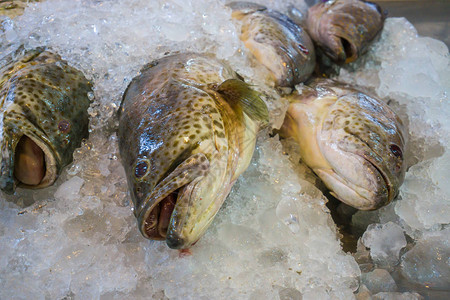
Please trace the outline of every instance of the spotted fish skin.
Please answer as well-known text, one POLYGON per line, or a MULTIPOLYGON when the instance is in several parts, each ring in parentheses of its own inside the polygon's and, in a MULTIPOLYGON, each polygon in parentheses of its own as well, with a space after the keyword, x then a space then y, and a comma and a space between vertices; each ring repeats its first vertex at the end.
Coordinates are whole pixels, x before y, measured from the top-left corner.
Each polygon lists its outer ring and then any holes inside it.
POLYGON ((87 110, 90 104, 88 94, 91 90, 91 85, 81 72, 70 66, 57 55, 42 48, 26 51, 21 47, 16 51, 4 57, 0 65, 0 118, 2 125, 0 129, 1 167, 0 188, 7 193, 14 193, 16 186, 27 188, 44 188, 54 183, 64 166, 68 165, 73 160, 73 151, 80 146, 82 139, 88 137, 88 115, 87 110), (38 182, 31 184, 22 182, 18 177, 20 173, 24 176, 35 176, 26 172, 35 172, 38 168, 42 173, 42 178, 38 178, 38 182), (35 152, 41 159, 41 167, 36 167, 35 157, 28 157, 29 152, 35 152))
MULTIPOLYGON (((144 237, 157 240, 165 240, 170 248, 188 248, 200 238, 208 227, 228 194, 235 180, 247 167, 252 156, 255 144, 255 138, 260 122, 248 115, 245 108, 231 99, 238 99, 241 92, 248 93, 247 87, 227 65, 210 55, 187 53, 164 57, 150 64, 142 70, 140 75, 133 79, 125 92, 120 110, 119 127, 119 148, 134 206, 139 228, 144 237)), ((268 112, 263 102, 259 99, 263 105, 263 119, 267 118, 268 112)))
POLYGON ((276 11, 270 10, 261 5, 248 2, 232 2, 227 5, 233 10, 232 16, 236 19, 241 20, 242 24, 240 38, 253 55, 258 62, 266 67, 271 75, 271 81, 278 87, 294 87, 295 85, 304 81, 311 75, 314 70, 315 64, 315 53, 313 44, 306 31, 299 26, 286 16, 276 11))
POLYGON ((282 129, 283 135, 295 137, 300 146, 302 161, 310 167, 322 180, 336 198, 349 205, 361 210, 373 210, 389 203, 396 196, 404 178, 406 167, 403 156, 406 144, 404 128, 401 121, 395 113, 383 102, 351 87, 331 80, 323 79, 317 79, 297 93, 289 96, 290 103, 282 129))
POLYGON ((356 60, 367 48, 370 44, 381 31, 383 27, 386 15, 377 4, 366 1, 358 0, 331 0, 327 1, 322 1, 313 6, 309 9, 306 24, 308 32, 316 44, 320 48, 333 60, 340 63, 348 63, 356 60))

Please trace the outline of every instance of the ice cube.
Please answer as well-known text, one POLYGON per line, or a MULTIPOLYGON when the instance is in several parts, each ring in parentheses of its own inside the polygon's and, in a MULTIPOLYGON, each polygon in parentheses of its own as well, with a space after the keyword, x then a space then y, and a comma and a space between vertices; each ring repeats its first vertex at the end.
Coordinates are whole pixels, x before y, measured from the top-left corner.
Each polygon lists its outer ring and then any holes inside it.
POLYGON ((407 245, 406 240, 401 227, 395 223, 389 222, 385 224, 370 224, 362 237, 362 242, 366 247, 370 248, 370 254, 375 263, 381 265, 394 265, 399 261, 399 251, 407 245))

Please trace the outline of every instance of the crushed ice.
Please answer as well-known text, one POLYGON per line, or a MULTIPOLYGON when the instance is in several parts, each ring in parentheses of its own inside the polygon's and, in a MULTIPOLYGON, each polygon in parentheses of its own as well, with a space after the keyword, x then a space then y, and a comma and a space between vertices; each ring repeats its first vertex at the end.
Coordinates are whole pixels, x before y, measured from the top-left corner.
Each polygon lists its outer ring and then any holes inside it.
MULTIPOLYGON (((367 231, 359 242, 358 251, 353 256, 342 251, 337 232, 321 192, 312 184, 314 180, 292 151, 290 156, 283 154, 296 147, 286 142, 282 143, 262 132, 251 166, 237 182, 215 221, 204 237, 192 249, 193 255, 181 257, 163 243, 146 240, 140 236, 130 206, 125 176, 118 155, 114 116, 126 86, 144 64, 169 52, 184 51, 211 52, 226 60, 250 82, 263 91, 269 104, 274 126, 279 126, 286 104, 278 102, 277 95, 262 84, 263 80, 251 65, 247 51, 239 41, 237 29, 222 1, 143 1, 87 1, 49 0, 27 6, 24 15, 12 20, 3 17, 0 29, 1 54, 23 43, 28 48, 45 45, 56 51, 72 65, 82 70, 94 84, 95 101, 89 111, 91 118, 91 137, 74 153, 74 163, 64 171, 54 187, 37 191, 19 190, 16 196, 0 195, 0 298, 101 299, 135 298, 206 299, 216 298, 243 299, 350 299, 355 296, 361 299, 419 299, 423 296, 445 296, 448 288, 450 203, 448 182, 449 112, 448 97, 450 81, 448 48, 441 41, 417 36, 414 28, 404 19, 388 19, 381 38, 362 59, 341 71, 339 79, 368 88, 391 103, 408 126, 410 135, 409 170, 397 201, 375 212, 359 212, 353 216, 354 226, 367 231)), ((256 1, 285 12, 288 4, 281 1, 256 1)), ((306 8, 302 0, 295 4, 302 9, 306 8)))

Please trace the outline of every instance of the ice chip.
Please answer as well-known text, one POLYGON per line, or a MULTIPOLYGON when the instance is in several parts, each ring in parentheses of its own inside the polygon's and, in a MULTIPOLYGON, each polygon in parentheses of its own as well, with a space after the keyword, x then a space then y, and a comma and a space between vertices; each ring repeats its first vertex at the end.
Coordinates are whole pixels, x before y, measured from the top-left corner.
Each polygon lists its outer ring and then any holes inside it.
POLYGON ((79 193, 81 188, 85 181, 85 180, 77 176, 75 176, 60 185, 55 194, 55 198, 60 199, 69 200, 74 199, 79 196, 79 193))
POLYGON ((364 285, 369 289, 372 294, 376 294, 380 292, 394 292, 397 290, 397 286, 394 280, 387 270, 381 269, 376 269, 371 272, 361 274, 361 280, 364 285))
POLYGON ((400 250, 406 246, 406 240, 401 227, 393 222, 389 222, 385 224, 372 224, 368 226, 366 231, 361 238, 364 245, 370 249, 370 255, 374 261, 381 265, 394 265, 398 262, 400 250))
POLYGON ((297 207, 295 203, 292 199, 282 199, 279 203, 276 210, 277 217, 281 219, 289 228, 293 233, 298 233, 300 229, 299 224, 299 217, 297 213, 297 207))
POLYGON ((401 272, 408 280, 428 289, 448 290, 449 286, 450 270, 450 229, 447 229, 426 235, 421 239, 417 243, 413 248, 403 255, 401 262, 401 272))

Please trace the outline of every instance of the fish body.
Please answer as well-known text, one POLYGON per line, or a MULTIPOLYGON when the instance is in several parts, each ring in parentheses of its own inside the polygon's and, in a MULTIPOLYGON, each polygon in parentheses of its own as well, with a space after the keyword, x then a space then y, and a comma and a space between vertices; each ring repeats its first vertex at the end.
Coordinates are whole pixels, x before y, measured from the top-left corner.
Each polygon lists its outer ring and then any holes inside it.
POLYGON ((316 44, 333 60, 340 63, 348 63, 357 59, 367 48, 383 28, 384 22, 386 15, 377 4, 371 2, 359 0, 331 0, 327 1, 322 1, 311 7, 308 11, 306 26, 309 34, 316 44))
POLYGON ((404 178, 406 166, 403 157, 406 143, 404 129, 401 121, 395 113, 383 102, 351 87, 326 79, 319 79, 304 87, 300 93, 295 93, 289 96, 290 103, 282 129, 284 135, 293 136, 299 144, 302 159, 321 179, 336 198, 349 205, 361 210, 373 210, 389 203, 396 196, 404 178))
POLYGON ((232 11, 233 18, 240 20, 242 23, 240 38, 259 63, 266 67, 269 72, 272 82, 278 87, 293 87, 297 84, 304 81, 311 75, 314 70, 315 64, 315 53, 313 44, 306 31, 296 24, 286 16, 276 11, 270 10, 261 5, 247 2, 233 2, 228 4, 232 11))
POLYGON ((54 183, 63 167, 69 164, 73 158, 73 151, 80 146, 82 139, 88 137, 88 115, 87 110, 90 104, 88 94, 91 90, 91 85, 81 72, 70 66, 57 55, 43 49, 38 49, 27 51, 21 48, 3 58, 0 67, 0 147, 1 167, 0 188, 7 193, 14 193, 16 186, 27 188, 44 188, 54 183))
POLYGON ((124 95, 120 110, 119 137, 119 148, 134 206, 139 228, 144 237, 157 240, 165 240, 169 247, 179 249, 189 248, 202 236, 224 201, 237 177, 246 169, 252 156, 255 145, 255 136, 260 124, 267 122, 268 112, 264 103, 227 65, 210 55, 187 53, 164 57, 144 67, 140 75, 133 79, 124 95))

